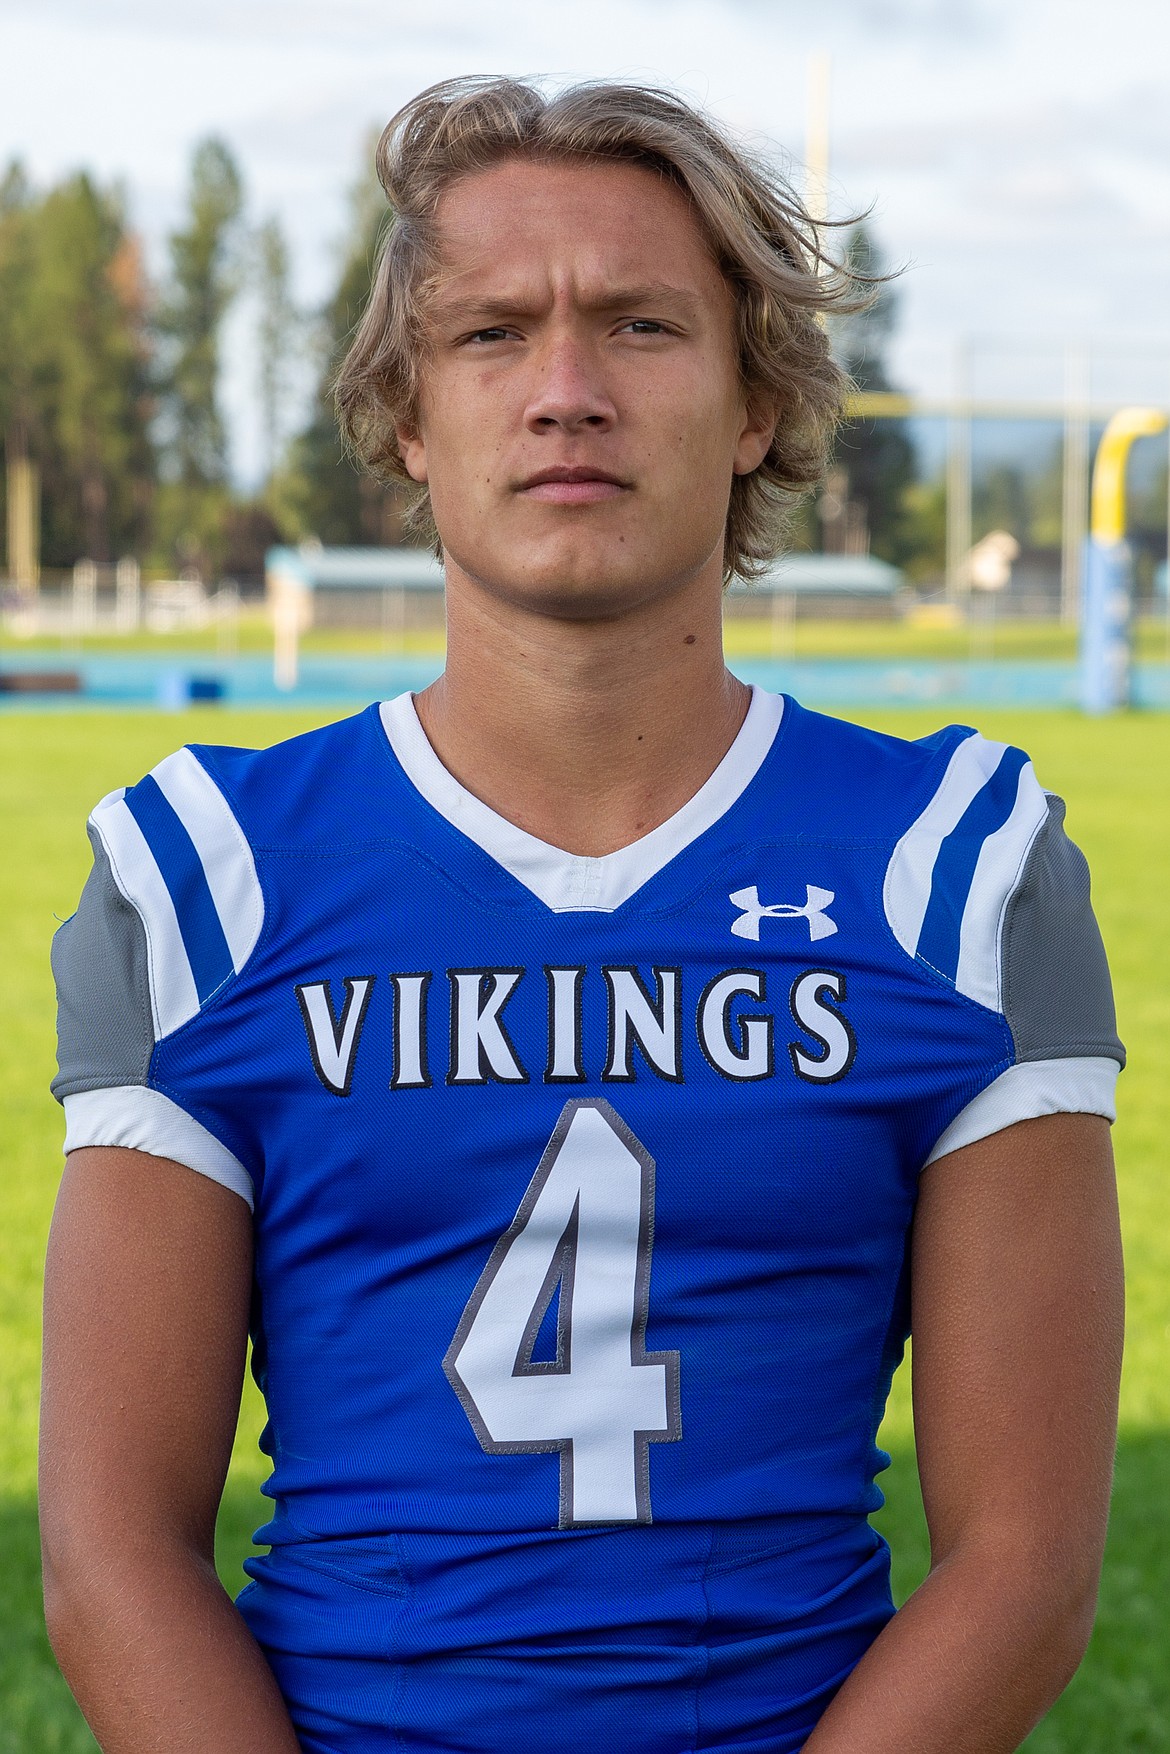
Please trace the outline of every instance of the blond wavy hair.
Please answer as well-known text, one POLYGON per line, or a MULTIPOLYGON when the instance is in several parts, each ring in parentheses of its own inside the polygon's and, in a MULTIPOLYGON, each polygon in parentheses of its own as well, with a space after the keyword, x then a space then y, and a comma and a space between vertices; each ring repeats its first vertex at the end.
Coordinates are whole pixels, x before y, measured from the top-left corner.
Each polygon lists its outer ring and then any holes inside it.
POLYGON ((740 376, 749 409, 779 413, 766 458, 752 473, 733 477, 724 545, 724 576, 755 577, 783 548, 788 515, 798 498, 822 479, 849 383, 832 357, 824 318, 863 306, 859 277, 828 256, 814 218, 776 168, 733 142, 715 123, 666 90, 603 82, 583 83, 547 97, 532 84, 508 78, 469 77, 442 82, 419 94, 395 115, 379 138, 375 163, 390 209, 368 303, 335 382, 336 409, 344 441, 355 458, 379 479, 408 488, 408 526, 439 549, 427 488, 410 480, 394 429, 415 425, 427 352, 426 302, 439 270, 435 209, 452 182, 513 158, 555 163, 616 161, 647 166, 684 193, 734 296, 740 376))

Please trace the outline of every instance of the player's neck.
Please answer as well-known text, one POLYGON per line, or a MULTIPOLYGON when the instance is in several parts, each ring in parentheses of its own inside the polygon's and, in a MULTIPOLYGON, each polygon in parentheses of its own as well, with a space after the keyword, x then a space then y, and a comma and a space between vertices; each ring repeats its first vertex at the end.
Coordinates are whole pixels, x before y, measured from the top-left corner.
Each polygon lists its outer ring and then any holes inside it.
POLYGON ((448 591, 448 648, 445 674, 417 700, 422 726, 444 765, 465 787, 501 815, 542 840, 576 854, 597 858, 639 839, 669 818, 698 791, 731 746, 746 714, 750 692, 724 668, 719 585, 697 580, 692 588, 616 619, 582 622, 520 612, 472 588, 448 591))

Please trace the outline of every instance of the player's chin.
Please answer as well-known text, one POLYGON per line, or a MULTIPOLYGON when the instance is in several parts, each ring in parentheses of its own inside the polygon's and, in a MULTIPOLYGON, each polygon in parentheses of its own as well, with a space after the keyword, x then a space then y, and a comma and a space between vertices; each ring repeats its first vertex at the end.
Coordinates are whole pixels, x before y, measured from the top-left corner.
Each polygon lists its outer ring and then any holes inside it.
POLYGON ((497 547, 494 571, 527 606, 550 615, 583 620, 613 616, 637 605, 646 596, 647 554, 633 532, 580 521, 572 528, 567 522, 556 529, 517 533, 516 541, 497 547))
POLYGON ((515 574, 520 594, 531 608, 552 617, 575 621, 609 620, 634 611, 655 594, 648 580, 646 564, 627 547, 613 542, 593 548, 589 545, 559 551, 531 554, 515 574))

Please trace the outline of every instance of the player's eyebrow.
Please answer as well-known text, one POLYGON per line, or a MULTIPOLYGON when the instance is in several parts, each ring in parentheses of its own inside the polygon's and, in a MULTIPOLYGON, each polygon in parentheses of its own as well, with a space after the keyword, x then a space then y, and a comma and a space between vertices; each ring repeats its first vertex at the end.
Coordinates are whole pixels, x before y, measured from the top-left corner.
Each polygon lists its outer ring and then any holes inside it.
MULTIPOLYGON (((652 281, 626 286, 600 288, 594 295, 587 294, 579 299, 580 308, 603 315, 623 312, 649 311, 657 308, 685 320, 694 318, 703 303, 693 291, 673 283, 652 281)), ((440 321, 488 327, 509 317, 538 317, 547 307, 546 301, 520 293, 506 293, 461 299, 456 288, 446 288, 437 293, 433 316, 440 321)))
POLYGON ((680 314, 694 314, 701 302, 694 292, 668 282, 647 282, 608 290, 595 298, 586 298, 582 302, 586 308, 601 311, 631 310, 662 305, 672 307, 680 314))

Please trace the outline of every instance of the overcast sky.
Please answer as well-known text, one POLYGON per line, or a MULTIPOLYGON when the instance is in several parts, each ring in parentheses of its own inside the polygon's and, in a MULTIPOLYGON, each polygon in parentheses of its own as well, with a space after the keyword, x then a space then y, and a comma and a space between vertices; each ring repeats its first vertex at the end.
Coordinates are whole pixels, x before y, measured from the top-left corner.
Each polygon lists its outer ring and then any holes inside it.
MULTIPOLYGON (((38 182, 82 165, 124 184, 156 269, 165 263, 165 234, 179 217, 191 145, 208 132, 220 133, 239 156, 252 217, 278 213, 292 242, 298 298, 319 302, 334 275, 346 201, 369 132, 423 85, 452 74, 491 71, 569 78, 602 75, 670 83, 751 139, 803 158, 809 55, 831 55, 832 206, 839 212, 875 204, 873 227, 888 257, 906 264, 893 366, 904 387, 940 394, 950 386, 955 340, 975 336, 976 389, 1059 393, 1064 342, 1093 338, 1101 393, 1121 396, 1170 394, 1170 9, 1165 0, 682 0, 427 0, 54 0, 0 0, 0 158, 19 156, 38 182)), ((257 459, 246 310, 236 317, 227 387, 238 471, 247 478, 257 459)))

